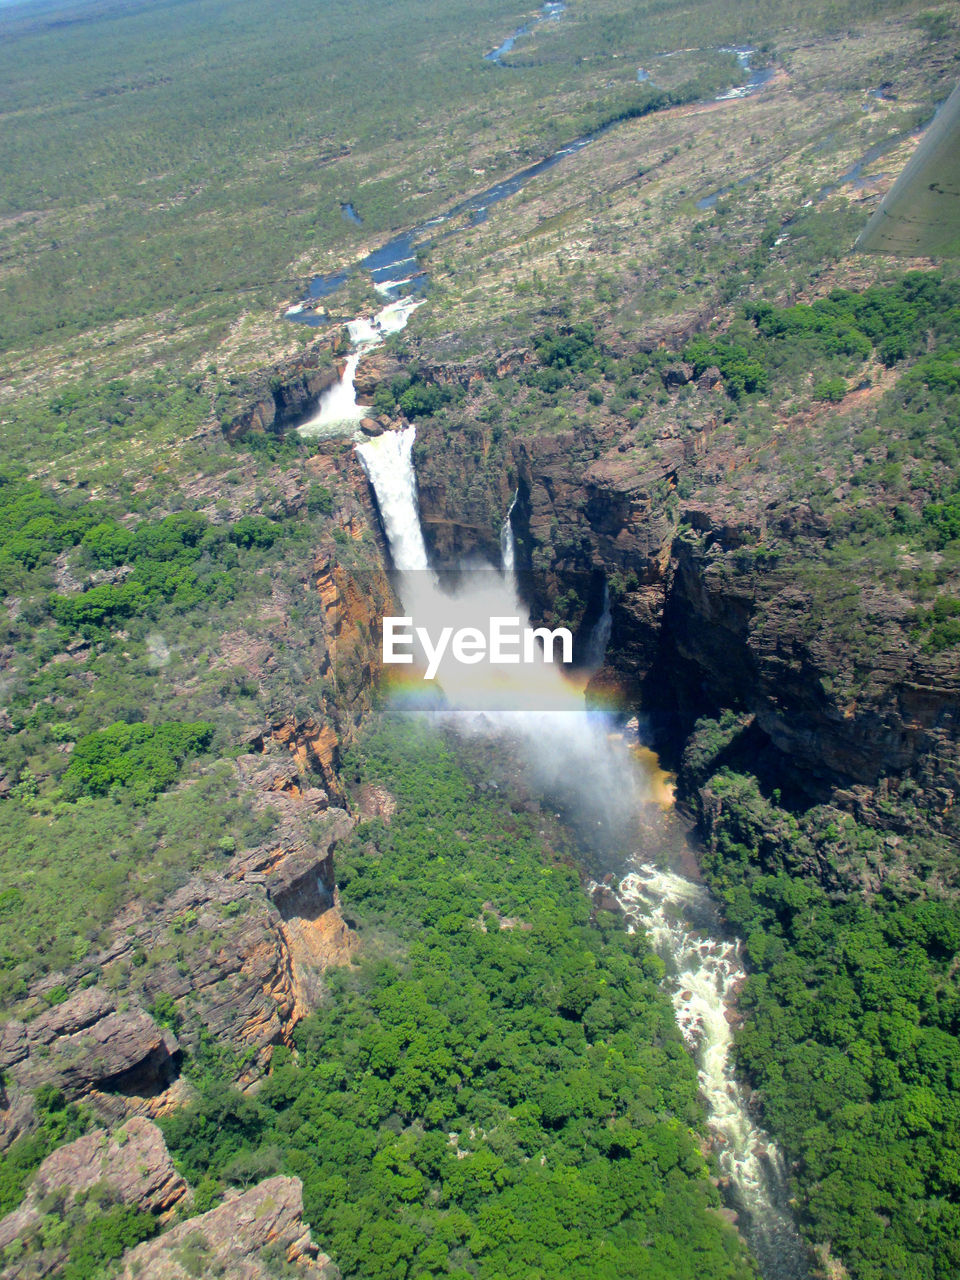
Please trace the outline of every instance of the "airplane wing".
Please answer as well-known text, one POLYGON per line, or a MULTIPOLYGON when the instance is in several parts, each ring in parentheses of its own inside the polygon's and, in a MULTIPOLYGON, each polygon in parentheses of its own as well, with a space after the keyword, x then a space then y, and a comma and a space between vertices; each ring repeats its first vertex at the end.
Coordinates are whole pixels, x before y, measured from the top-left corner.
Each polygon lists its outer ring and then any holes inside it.
POLYGON ((960 256, 960 88, 959 84, 926 132, 916 151, 886 195, 855 243, 854 250, 913 256, 960 256))

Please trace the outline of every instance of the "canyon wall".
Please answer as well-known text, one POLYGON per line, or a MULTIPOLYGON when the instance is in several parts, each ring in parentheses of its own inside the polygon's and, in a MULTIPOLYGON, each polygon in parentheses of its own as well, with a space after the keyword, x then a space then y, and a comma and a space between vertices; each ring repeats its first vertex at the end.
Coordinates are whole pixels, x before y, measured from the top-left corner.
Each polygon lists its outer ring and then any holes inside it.
MULTIPOLYGON (((960 674, 948 653, 925 652, 912 633, 915 604, 882 587, 867 567, 832 572, 824 565, 825 527, 816 514, 780 487, 776 473, 756 479, 745 450, 724 421, 716 379, 706 379, 684 403, 683 421, 670 403, 645 433, 601 414, 571 430, 514 435, 505 444, 502 470, 482 466, 483 432, 472 424, 444 433, 429 420, 418 426, 418 472, 424 526, 433 551, 496 557, 495 539, 515 485, 519 496, 513 519, 519 566, 531 569, 533 612, 554 622, 568 619, 578 597, 582 626, 596 618, 598 574, 612 587, 613 635, 602 681, 618 683, 629 702, 646 714, 661 748, 675 759, 697 718, 731 709, 752 717, 752 739, 766 776, 796 793, 801 804, 834 800, 866 820, 896 830, 903 826, 895 796, 909 793, 929 832, 948 831, 960 779, 960 674), (777 536, 777 555, 765 551, 771 532, 777 536)), ((663 383, 673 393, 691 380, 683 368, 673 381, 667 368, 663 383)))

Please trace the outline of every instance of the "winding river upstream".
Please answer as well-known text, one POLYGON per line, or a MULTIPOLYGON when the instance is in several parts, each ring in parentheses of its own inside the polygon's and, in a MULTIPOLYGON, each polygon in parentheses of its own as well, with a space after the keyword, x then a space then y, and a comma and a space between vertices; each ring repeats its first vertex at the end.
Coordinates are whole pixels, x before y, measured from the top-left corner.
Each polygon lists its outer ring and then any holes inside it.
MULTIPOLYGON (((592 133, 578 138, 539 161, 522 169, 482 191, 458 202, 446 212, 393 237, 352 266, 313 277, 309 285, 307 297, 286 310, 286 317, 292 321, 314 327, 330 323, 326 312, 314 308, 344 285, 354 271, 365 273, 385 301, 396 301, 402 298, 422 297, 429 284, 428 276, 418 259, 438 241, 486 221, 490 207, 521 191, 532 180, 588 146, 597 138, 621 122, 612 121, 592 133)), ((734 53, 747 77, 746 82, 719 95, 717 101, 750 96, 763 88, 773 76, 773 68, 753 69, 750 60, 755 51, 747 46, 723 51, 734 53)), ((499 63, 500 55, 511 48, 514 41, 531 30, 536 22, 559 19, 564 11, 563 4, 547 3, 534 21, 516 31, 498 48, 485 57, 499 63)), ((363 221, 353 202, 341 204, 341 209, 351 222, 363 221)))
POLYGON ((501 59, 513 50, 517 41, 532 31, 536 26, 545 21, 552 20, 559 20, 565 11, 565 4, 560 0, 547 0, 538 13, 529 21, 517 29, 495 49, 484 55, 485 60, 496 64, 501 67, 505 65, 501 59))

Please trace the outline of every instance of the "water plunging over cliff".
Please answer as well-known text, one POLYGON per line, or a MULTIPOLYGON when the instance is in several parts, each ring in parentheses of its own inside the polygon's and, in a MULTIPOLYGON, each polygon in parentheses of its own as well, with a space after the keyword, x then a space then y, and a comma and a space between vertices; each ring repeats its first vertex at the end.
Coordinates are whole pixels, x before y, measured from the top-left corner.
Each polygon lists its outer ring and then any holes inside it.
POLYGON ((415 474, 411 456, 416 429, 411 425, 400 431, 391 431, 357 446, 357 452, 376 495, 395 567, 401 574, 427 570, 429 563, 420 523, 415 474))
POLYGON ((363 351, 357 350, 348 357, 339 381, 321 395, 316 413, 297 430, 305 438, 313 438, 325 434, 327 429, 337 427, 344 423, 359 421, 369 411, 357 405, 354 378, 363 351))
POLYGON ((585 667, 592 672, 596 672, 603 664, 612 630, 612 617, 609 584, 604 581, 601 613, 592 629, 587 642, 585 657, 585 667))
MULTIPOLYGON (((698 1064, 710 1129, 720 1150, 719 1160, 745 1233, 766 1280, 800 1280, 807 1275, 806 1250, 791 1221, 783 1162, 771 1139, 753 1123, 734 1072, 730 1021, 738 987, 744 976, 738 941, 726 940, 706 889, 638 858, 620 884, 618 896, 631 927, 645 930, 667 964, 678 1025, 698 1064)), ((653 797, 639 770, 638 759, 607 717, 588 712, 576 687, 566 685, 566 710, 503 710, 503 706, 524 707, 520 688, 513 689, 513 700, 488 713, 462 713, 462 671, 454 668, 439 672, 450 709, 443 714, 462 732, 495 735, 526 761, 542 795, 570 816, 586 850, 623 850, 639 843, 640 811, 653 797)), ((399 592, 405 609, 415 615, 426 609, 455 626, 483 612, 522 610, 514 585, 515 549, 509 512, 501 532, 501 573, 486 570, 479 582, 468 571, 458 592, 444 595, 430 569, 420 523, 412 451, 415 434, 412 426, 356 446, 373 487, 399 579, 399 592)), ((601 663, 611 628, 610 594, 605 591, 603 609, 587 648, 601 663)), ((539 668, 554 697, 562 678, 555 668, 539 668)), ((531 681, 530 668, 523 668, 522 682, 531 681)))
MULTIPOLYGON (((527 612, 518 595, 512 567, 515 556, 509 520, 501 533, 505 573, 477 564, 462 565, 457 574, 437 574, 431 570, 420 524, 415 473, 412 458, 415 428, 411 425, 358 444, 356 449, 372 486, 397 575, 397 589, 405 615, 437 637, 444 628, 489 630, 491 618, 516 619, 524 626, 528 621, 527 612)), ((421 680, 425 651, 414 643, 415 670, 406 672, 412 679, 404 685, 405 696, 436 707, 436 688, 442 688, 446 707, 453 712, 482 712, 502 726, 512 717, 512 729, 529 732, 531 723, 523 713, 541 715, 581 713, 582 700, 577 689, 563 680, 556 665, 545 660, 513 667, 478 659, 468 665, 456 659, 450 649, 441 660, 435 684, 421 680)))
POLYGON ((297 429, 299 434, 306 439, 315 438, 340 431, 345 425, 358 422, 370 414, 370 408, 357 403, 354 380, 358 364, 363 355, 382 343, 386 337, 403 329, 412 313, 424 300, 407 297, 392 302, 371 318, 360 316, 346 325, 353 349, 347 359, 339 381, 321 395, 315 414, 297 429))
POLYGON ((501 531, 500 539, 501 555, 501 568, 504 574, 509 577, 515 573, 515 538, 512 526, 512 515, 517 503, 518 494, 515 492, 507 512, 501 531))

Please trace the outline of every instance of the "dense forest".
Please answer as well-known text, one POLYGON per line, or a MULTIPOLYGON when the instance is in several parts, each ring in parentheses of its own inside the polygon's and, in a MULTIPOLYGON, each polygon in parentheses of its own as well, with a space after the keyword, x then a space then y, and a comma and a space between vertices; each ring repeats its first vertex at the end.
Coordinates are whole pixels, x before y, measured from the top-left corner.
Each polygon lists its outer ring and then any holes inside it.
POLYGON ((957 1086, 960 1063, 960 1013, 953 975, 960 950, 960 906, 953 894, 943 895, 916 864, 914 885, 891 882, 866 897, 855 888, 856 867, 883 861, 877 833, 848 816, 813 808, 798 818, 761 787, 753 774, 742 720, 730 714, 722 721, 700 721, 685 754, 683 781, 700 804, 720 803, 721 810, 703 866, 731 924, 745 939, 753 971, 739 999, 747 1019, 737 1039, 740 1062, 759 1087, 764 1116, 800 1169, 800 1208, 818 1238, 829 1238, 856 1277, 949 1277, 959 1266, 957 1156, 960 1145, 957 1086), (828 888, 804 870, 818 848, 839 867, 847 861, 844 889, 828 888))
POLYGON ((162 1123, 172 1152, 206 1195, 223 1182, 243 1185, 279 1168, 302 1177, 307 1215, 348 1277, 579 1275, 751 1276, 737 1239, 721 1220, 697 1138, 702 1125, 694 1070, 658 985, 663 963, 613 915, 593 921, 574 868, 539 839, 533 819, 478 788, 435 728, 405 718, 389 720, 366 737, 344 767, 351 779, 388 787, 398 806, 393 818, 360 824, 337 862, 344 908, 364 939, 365 960, 355 972, 331 974, 329 1000, 296 1032, 297 1057, 276 1053, 272 1073, 254 1100, 245 1100, 200 1065, 197 1103, 162 1123))

